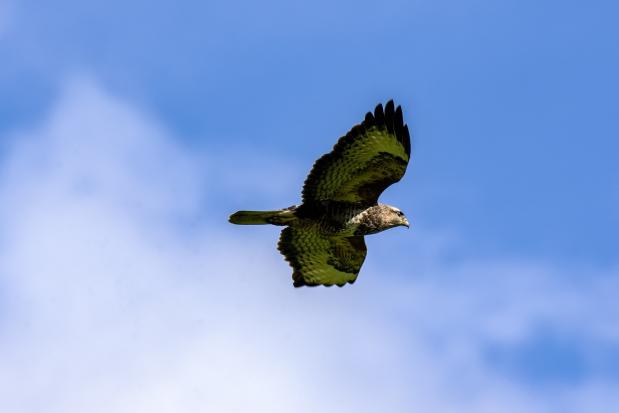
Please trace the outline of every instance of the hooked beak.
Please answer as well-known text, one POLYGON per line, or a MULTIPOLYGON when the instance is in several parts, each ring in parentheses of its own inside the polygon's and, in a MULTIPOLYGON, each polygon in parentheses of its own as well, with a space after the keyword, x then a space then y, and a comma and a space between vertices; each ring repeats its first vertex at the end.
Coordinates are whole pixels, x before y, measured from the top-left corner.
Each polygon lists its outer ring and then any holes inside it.
POLYGON ((410 224, 408 220, 406 219, 408 218, 404 218, 403 221, 402 225, 407 227, 408 230, 410 228, 410 224))

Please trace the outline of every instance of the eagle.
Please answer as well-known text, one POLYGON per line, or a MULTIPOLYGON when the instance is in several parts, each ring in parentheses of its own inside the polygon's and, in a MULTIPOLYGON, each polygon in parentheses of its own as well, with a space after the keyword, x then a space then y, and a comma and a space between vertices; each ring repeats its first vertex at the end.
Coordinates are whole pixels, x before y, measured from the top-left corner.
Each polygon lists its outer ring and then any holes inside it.
POLYGON ((378 104, 373 112, 368 112, 363 121, 338 140, 331 152, 324 155, 315 162, 303 186, 301 204, 278 210, 268 211, 239 211, 229 216, 229 222, 241 225, 269 224, 287 227, 282 230, 278 244, 278 249, 293 269, 293 287, 310 286, 343 286, 356 280, 367 253, 364 236, 400 226, 409 227, 409 222, 400 209, 378 202, 378 198, 385 189, 402 178, 409 162, 411 149, 408 126, 403 121, 402 109, 391 100, 384 105, 378 104))

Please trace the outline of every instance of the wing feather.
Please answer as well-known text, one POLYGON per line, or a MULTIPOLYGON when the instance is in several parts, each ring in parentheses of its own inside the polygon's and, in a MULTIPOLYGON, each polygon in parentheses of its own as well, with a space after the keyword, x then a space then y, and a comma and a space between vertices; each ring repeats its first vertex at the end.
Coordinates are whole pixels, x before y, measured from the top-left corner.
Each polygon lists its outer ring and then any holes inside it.
POLYGON ((309 225, 300 228, 296 227, 287 227, 281 233, 278 248, 293 268, 293 281, 295 287, 324 285, 328 286, 337 285, 341 287, 347 283, 354 283, 366 256, 367 249, 362 236, 343 237, 329 236, 321 233, 317 225, 309 225))
POLYGON ((391 99, 385 106, 384 111, 382 104, 378 105, 373 114, 368 111, 363 122, 353 127, 346 135, 339 139, 332 151, 317 160, 305 182, 302 195, 304 202, 319 201, 335 201, 372 204, 377 202, 379 196, 386 188, 403 177, 410 158, 410 137, 407 125, 403 123, 402 107, 395 108, 391 99))

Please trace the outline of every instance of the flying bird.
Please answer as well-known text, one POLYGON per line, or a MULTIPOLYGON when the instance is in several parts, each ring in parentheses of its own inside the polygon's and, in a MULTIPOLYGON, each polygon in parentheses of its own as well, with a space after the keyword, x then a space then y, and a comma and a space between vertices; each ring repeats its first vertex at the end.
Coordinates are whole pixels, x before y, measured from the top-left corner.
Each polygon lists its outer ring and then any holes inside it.
POLYGON ((410 157, 410 137, 408 127, 404 122, 401 107, 394 108, 394 103, 391 99, 385 106, 379 104, 373 112, 368 112, 363 121, 338 140, 331 152, 324 155, 316 161, 303 186, 301 204, 275 211, 239 211, 229 216, 229 222, 242 225, 272 224, 287 227, 282 230, 278 244, 278 249, 293 268, 293 285, 297 287, 322 285, 326 286, 352 284, 356 279, 367 254, 364 236, 376 233, 399 226, 409 227, 409 223, 402 211, 395 207, 378 202, 379 195, 389 186, 399 181, 405 173, 410 157))

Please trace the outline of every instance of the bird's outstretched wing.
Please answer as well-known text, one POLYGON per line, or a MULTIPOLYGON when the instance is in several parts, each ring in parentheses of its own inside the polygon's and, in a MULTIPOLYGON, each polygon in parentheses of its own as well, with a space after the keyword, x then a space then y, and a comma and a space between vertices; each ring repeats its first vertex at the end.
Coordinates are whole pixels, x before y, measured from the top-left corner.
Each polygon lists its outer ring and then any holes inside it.
POLYGON ((403 123, 402 111, 400 105, 395 109, 391 99, 385 106, 384 111, 382 104, 378 105, 373 114, 368 112, 363 122, 355 126, 344 136, 339 139, 332 151, 317 160, 305 182, 302 195, 304 202, 321 201, 337 201, 368 204, 376 203, 381 193, 389 186, 402 178, 410 158, 410 137, 407 125, 403 123))
POLYGON ((366 256, 367 250, 363 236, 341 237, 324 235, 319 230, 318 226, 305 226, 303 227, 287 227, 281 233, 278 248, 293 268, 293 281, 295 287, 324 285, 329 286, 335 285, 342 286, 355 281, 366 256))

